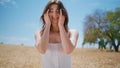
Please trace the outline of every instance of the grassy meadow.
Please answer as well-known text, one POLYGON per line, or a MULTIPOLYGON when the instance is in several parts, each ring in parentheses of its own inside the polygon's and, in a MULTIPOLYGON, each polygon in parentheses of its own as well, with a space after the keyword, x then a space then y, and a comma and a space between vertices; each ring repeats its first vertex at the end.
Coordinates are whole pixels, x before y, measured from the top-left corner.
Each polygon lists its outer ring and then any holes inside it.
MULTIPOLYGON (((14 45, 10 44, 0 44, 0 68, 41 68, 40 55, 36 49, 35 47, 29 46, 14 45)), ((120 68, 120 52, 117 52, 119 53, 104 51, 106 50, 101 51, 95 48, 76 48, 72 54, 72 68, 120 68)))

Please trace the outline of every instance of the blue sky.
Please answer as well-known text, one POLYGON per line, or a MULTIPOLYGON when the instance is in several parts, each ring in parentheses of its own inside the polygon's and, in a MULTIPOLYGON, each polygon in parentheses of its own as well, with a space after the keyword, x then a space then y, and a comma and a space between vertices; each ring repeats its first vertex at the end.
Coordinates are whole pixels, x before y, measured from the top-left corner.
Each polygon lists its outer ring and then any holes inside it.
MULTIPOLYGON (((39 19, 42 13, 45 6, 48 2, 50 0, 0 0, 0 42, 2 42, 12 44, 20 44, 22 43, 26 45, 33 46, 34 46, 35 43, 34 36, 35 31, 40 29, 41 23, 39 19)), ((85 20, 85 16, 89 14, 94 12, 96 8, 97 9, 101 9, 106 11, 107 10, 114 10, 114 8, 119 7, 120 7, 120 0, 62 0, 62 1, 68 12, 69 16, 69 28, 72 29, 77 29, 79 32, 79 36, 78 43, 77 47, 81 47, 83 40, 83 24, 85 20)))

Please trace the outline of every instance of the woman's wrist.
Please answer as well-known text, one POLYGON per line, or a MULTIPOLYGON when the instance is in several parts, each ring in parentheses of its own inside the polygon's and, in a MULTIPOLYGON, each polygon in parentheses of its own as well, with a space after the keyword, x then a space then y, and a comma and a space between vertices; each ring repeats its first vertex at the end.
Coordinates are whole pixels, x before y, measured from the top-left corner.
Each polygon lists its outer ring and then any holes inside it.
POLYGON ((63 25, 64 24, 60 23, 58 25, 59 29, 61 27, 63 27, 63 25))
POLYGON ((61 29, 65 27, 61 24, 60 26, 59 24, 59 29, 61 29))
POLYGON ((47 23, 46 26, 51 26, 51 23, 47 23))

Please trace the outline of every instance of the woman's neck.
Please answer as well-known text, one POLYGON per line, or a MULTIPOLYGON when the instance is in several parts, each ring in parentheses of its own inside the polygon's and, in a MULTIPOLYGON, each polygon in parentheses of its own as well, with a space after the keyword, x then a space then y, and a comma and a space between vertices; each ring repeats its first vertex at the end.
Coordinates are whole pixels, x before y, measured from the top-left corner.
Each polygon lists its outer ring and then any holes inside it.
POLYGON ((59 32, 59 28, 58 25, 52 25, 52 30, 50 31, 55 32, 59 32))

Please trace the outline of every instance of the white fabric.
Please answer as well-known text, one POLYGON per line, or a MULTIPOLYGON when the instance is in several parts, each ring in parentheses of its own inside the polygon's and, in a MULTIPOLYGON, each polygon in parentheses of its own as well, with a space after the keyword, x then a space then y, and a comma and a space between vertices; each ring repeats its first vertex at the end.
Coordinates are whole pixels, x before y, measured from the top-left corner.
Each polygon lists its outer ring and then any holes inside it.
POLYGON ((42 68, 71 68, 71 55, 64 54, 63 52, 61 43, 56 43, 52 44, 54 43, 49 43, 48 48, 46 52, 46 53, 41 55, 41 60, 42 68))

